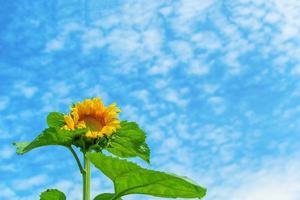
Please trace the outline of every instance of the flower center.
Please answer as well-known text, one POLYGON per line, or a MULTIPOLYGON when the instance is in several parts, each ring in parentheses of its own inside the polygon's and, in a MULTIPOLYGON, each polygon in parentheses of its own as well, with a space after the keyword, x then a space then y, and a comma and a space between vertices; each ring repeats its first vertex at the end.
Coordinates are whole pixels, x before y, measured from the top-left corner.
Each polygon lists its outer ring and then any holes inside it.
POLYGON ((100 120, 90 116, 86 116, 82 119, 85 123, 87 128, 92 131, 100 131, 102 129, 103 125, 100 120))

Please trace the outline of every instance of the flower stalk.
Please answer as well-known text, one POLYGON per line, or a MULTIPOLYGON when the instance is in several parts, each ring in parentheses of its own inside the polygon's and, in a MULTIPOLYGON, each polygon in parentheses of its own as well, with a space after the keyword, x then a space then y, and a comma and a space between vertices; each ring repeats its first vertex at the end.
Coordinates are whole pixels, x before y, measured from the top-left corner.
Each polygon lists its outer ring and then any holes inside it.
POLYGON ((76 153, 72 147, 70 147, 72 146, 68 147, 72 154, 75 159, 81 173, 82 175, 84 172, 84 170, 78 157, 76 153))
POLYGON ((90 161, 86 156, 84 153, 84 171, 82 175, 83 177, 83 200, 90 200, 90 161))

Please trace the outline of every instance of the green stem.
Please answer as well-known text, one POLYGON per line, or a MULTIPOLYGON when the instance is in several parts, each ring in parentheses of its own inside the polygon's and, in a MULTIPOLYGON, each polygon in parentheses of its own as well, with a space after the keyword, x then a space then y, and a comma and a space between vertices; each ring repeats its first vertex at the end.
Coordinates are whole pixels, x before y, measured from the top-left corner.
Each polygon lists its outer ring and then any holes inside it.
POLYGON ((90 162, 88 158, 87 158, 85 154, 84 155, 84 165, 83 182, 83 200, 90 200, 90 162))
POLYGON ((68 147, 74 157, 76 161, 78 166, 81 173, 82 175, 84 172, 84 170, 78 157, 76 153, 72 147, 70 147, 72 146, 68 147))

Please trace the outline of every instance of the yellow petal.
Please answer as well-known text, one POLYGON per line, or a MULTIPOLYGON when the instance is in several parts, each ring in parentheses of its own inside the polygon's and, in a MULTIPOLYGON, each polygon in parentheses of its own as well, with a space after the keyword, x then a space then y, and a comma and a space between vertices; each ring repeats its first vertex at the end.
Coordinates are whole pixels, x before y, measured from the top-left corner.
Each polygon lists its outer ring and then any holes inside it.
POLYGON ((69 115, 65 115, 64 118, 64 120, 67 125, 69 129, 74 130, 74 122, 71 116, 69 115))

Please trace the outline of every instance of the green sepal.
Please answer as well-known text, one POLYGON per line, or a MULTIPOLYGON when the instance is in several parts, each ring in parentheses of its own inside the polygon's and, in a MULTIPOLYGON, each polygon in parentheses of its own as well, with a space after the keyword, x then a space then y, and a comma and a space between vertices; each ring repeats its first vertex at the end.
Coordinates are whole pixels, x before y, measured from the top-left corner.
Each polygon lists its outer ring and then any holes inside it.
POLYGON ((93 141, 94 143, 91 144, 88 149, 89 149, 90 153, 92 151, 101 152, 103 148, 107 146, 109 140, 105 135, 104 137, 98 138, 93 141))
MULTIPOLYGON (((111 193, 103 193, 98 195, 93 199, 96 200, 112 200, 115 194, 111 193)), ((123 200, 121 198, 117 198, 114 200, 123 200)))
POLYGON ((139 127, 137 123, 133 122, 122 121, 121 124, 121 128, 117 130, 117 132, 111 136, 108 146, 106 149, 111 153, 119 157, 124 158, 135 157, 139 157, 149 163, 150 163, 150 150, 145 140, 146 140, 146 135, 144 131, 139 127))
POLYGON ((73 130, 71 131, 62 129, 58 129, 51 127, 46 129, 31 142, 16 142, 12 144, 16 146, 16 150, 17 154, 23 154, 28 152, 33 149, 44 146, 52 145, 71 146, 74 139, 75 138, 85 133, 86 131, 85 129, 81 129, 73 130))
POLYGON ((77 137, 74 139, 72 144, 79 148, 82 152, 86 152, 90 151, 101 152, 107 145, 109 140, 105 135, 104 137, 98 138, 93 138, 81 137, 77 137))
POLYGON ((47 189, 47 190, 41 193, 40 196, 40 200, 66 200, 66 197, 64 193, 56 189, 47 189))
POLYGON ((49 127, 63 127, 61 126, 65 125, 64 116, 64 114, 59 112, 50 112, 47 117, 47 123, 49 127))
POLYGON ((158 197, 171 198, 198 198, 200 199, 206 195, 206 189, 196 184, 185 177, 180 177, 172 174, 146 169, 141 167, 134 163, 128 161, 105 155, 101 153, 87 153, 87 156, 94 165, 103 173, 114 182, 115 193, 111 200, 114 200, 120 197, 130 194, 141 194, 150 195, 158 197))

